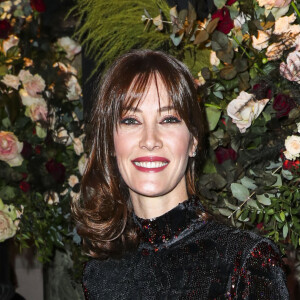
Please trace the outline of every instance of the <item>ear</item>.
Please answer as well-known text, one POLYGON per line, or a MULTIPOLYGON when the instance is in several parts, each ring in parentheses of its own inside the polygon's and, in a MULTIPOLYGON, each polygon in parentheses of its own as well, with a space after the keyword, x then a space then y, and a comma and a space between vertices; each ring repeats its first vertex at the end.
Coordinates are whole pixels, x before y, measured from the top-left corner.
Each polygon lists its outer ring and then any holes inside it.
POLYGON ((197 139, 193 136, 191 138, 190 147, 189 156, 191 157, 195 157, 195 154, 197 149, 198 143, 197 139))

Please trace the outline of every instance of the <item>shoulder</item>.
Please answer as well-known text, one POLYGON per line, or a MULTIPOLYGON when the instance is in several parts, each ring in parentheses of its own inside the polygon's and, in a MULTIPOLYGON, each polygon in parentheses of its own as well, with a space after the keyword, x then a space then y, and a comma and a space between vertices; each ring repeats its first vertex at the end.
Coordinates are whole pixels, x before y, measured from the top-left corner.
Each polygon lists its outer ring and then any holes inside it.
POLYGON ((127 285, 130 275, 132 267, 132 263, 130 259, 125 257, 120 259, 108 259, 104 260, 92 259, 85 264, 83 272, 82 283, 83 288, 86 299, 109 299, 110 295, 114 294, 116 290, 122 290, 127 285))

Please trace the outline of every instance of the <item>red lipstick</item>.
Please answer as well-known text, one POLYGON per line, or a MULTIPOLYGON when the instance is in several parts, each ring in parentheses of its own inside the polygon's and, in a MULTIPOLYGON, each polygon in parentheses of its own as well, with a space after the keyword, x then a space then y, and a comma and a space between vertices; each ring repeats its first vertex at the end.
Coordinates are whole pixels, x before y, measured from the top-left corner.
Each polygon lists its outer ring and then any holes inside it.
POLYGON ((143 157, 139 157, 132 160, 132 162, 135 168, 140 171, 145 172, 149 172, 154 173, 159 172, 165 169, 168 165, 170 161, 166 158, 165 157, 151 156, 147 156, 143 157), (160 165, 158 164, 159 162, 163 164, 160 165))

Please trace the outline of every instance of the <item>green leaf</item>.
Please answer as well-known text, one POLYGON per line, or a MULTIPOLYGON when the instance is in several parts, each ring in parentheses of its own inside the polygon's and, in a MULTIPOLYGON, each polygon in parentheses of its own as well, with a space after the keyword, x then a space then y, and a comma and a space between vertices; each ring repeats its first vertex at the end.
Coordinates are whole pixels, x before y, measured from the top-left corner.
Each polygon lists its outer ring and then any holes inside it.
POLYGON ((206 110, 206 114, 209 126, 209 130, 211 131, 214 130, 217 125, 219 120, 221 116, 221 110, 218 109, 213 107, 206 107, 205 110, 206 110))
POLYGON ((283 227, 283 238, 285 239, 287 237, 288 233, 288 225, 286 222, 285 225, 283 227))
POLYGON ((214 91, 213 94, 218 98, 223 99, 224 98, 222 92, 218 91, 214 91))
POLYGON ((220 70, 220 77, 223 79, 227 80, 231 80, 236 77, 237 73, 237 72, 236 68, 232 65, 229 65, 225 67, 220 70))
POLYGON ((206 174, 212 174, 217 172, 217 171, 213 162, 209 159, 208 160, 207 159, 203 168, 203 173, 206 174))
POLYGON ((280 219, 283 221, 285 221, 285 214, 282 210, 280 213, 280 219))
POLYGON ((270 205, 271 205, 271 199, 269 199, 275 195, 269 194, 263 194, 261 195, 257 195, 256 197, 259 203, 260 203, 267 206, 270 205))
POLYGON ((232 183, 230 187, 231 187, 231 190, 234 197, 240 201, 244 201, 248 198, 250 194, 248 189, 244 186, 242 184, 236 183, 232 183))
POLYGON ((241 180, 242 185, 251 190, 253 190, 257 188, 257 185, 256 185, 254 180, 249 178, 250 177, 244 176, 241 180))
POLYGON ((219 210, 219 211, 222 215, 227 217, 231 215, 232 212, 228 209, 222 208, 217 209, 219 210))
POLYGON ((228 0, 214 0, 214 3, 217 8, 220 9, 225 6, 225 5, 227 1, 228 0))

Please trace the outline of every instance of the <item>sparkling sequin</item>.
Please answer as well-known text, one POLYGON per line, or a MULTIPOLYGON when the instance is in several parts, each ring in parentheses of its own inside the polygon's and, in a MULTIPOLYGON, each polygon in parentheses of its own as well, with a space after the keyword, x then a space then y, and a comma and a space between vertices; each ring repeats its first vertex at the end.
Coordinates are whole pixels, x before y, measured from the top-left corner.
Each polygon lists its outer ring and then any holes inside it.
POLYGON ((175 208, 162 216, 151 220, 144 220, 134 216, 134 220, 140 230, 141 242, 137 250, 120 259, 109 259, 105 261, 91 260, 84 269, 83 283, 90 300, 101 299, 141 299, 145 300, 166 299, 176 299, 219 300, 223 299, 232 300, 285 300, 289 299, 285 283, 285 277, 282 267, 282 263, 277 248, 268 240, 250 232, 228 227, 213 220, 204 221, 199 217, 198 210, 203 207, 196 197, 180 204, 175 208))

